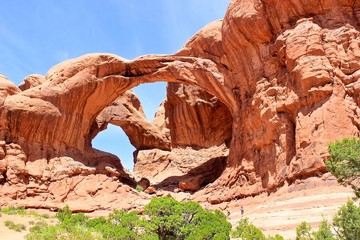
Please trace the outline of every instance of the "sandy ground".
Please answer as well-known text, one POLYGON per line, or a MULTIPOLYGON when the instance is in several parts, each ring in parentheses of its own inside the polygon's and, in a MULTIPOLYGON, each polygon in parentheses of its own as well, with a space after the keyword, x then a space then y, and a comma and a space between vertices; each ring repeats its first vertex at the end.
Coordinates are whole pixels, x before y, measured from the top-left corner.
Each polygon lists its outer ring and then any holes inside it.
MULTIPOLYGON (((324 218, 331 221, 338 208, 350 198, 354 196, 351 189, 340 186, 335 181, 315 182, 311 180, 288 187, 284 187, 275 193, 270 195, 265 194, 258 196, 234 201, 228 204, 228 209, 231 213, 228 220, 235 226, 242 217, 248 217, 251 223, 263 230, 266 235, 274 235, 278 233, 285 237, 285 239, 295 239, 295 228, 303 221, 307 221, 315 230, 324 218), (244 215, 241 214, 240 209, 242 205, 245 211, 244 215)), ((22 216, 1 214, 0 221, 0 240, 18 240, 23 239, 33 224, 40 219, 30 216, 22 216), (6 220, 10 220, 18 224, 20 223, 26 225, 26 231, 16 232, 7 228, 4 224, 6 220)), ((109 214, 107 212, 97 212, 97 216, 109 214)))
MULTIPOLYGON (((0 220, 0 240, 18 240, 25 239, 25 235, 29 233, 29 230, 35 223, 40 221, 44 221, 48 223, 53 223, 57 221, 54 219, 48 219, 31 216, 27 215, 23 216, 19 215, 10 215, 1 213, 0 220), (5 226, 5 223, 8 219, 16 224, 23 224, 26 226, 26 230, 19 232, 12 230, 5 226)), ((36 211, 40 214, 42 214, 46 213, 50 215, 54 215, 54 213, 47 211, 41 210, 36 211)))
POLYGON ((341 205, 345 203, 350 199, 354 197, 352 190, 341 186, 334 182, 327 182, 324 184, 307 186, 307 183, 297 189, 283 189, 272 195, 268 196, 266 195, 240 200, 232 206, 233 210, 228 220, 236 227, 238 221, 243 217, 248 217, 250 222, 262 230, 266 236, 271 235, 280 234, 286 239, 296 239, 296 227, 303 221, 308 222, 314 230, 317 230, 322 220, 326 219, 330 222, 332 222, 333 217, 341 205), (240 206, 245 207, 243 216, 240 211, 240 206))
POLYGON ((0 239, 3 240, 15 240, 24 239, 24 236, 29 232, 29 228, 36 222, 40 220, 34 217, 28 216, 11 215, 1 214, 0 221, 0 239), (13 230, 12 230, 5 226, 5 221, 9 220, 17 224, 23 224, 27 227, 25 231, 17 232, 13 230))

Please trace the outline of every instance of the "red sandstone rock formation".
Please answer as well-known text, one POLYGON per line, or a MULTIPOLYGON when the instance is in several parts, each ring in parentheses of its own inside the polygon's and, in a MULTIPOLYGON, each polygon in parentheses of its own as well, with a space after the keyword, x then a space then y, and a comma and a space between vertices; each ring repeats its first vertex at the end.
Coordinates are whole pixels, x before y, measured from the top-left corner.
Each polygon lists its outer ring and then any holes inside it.
POLYGON ((129 138, 132 145, 139 150, 153 148, 165 150, 170 150, 170 145, 169 136, 162 133, 160 128, 148 122, 142 109, 140 101, 132 91, 127 91, 119 97, 107 107, 101 111, 97 117, 93 127, 92 138, 94 138, 97 133, 105 129, 108 123, 121 127, 129 138))
POLYGON ((231 134, 232 118, 228 108, 215 97, 202 90, 198 87, 176 83, 169 83, 167 90, 167 100, 165 103, 165 115, 168 121, 168 129, 170 129, 171 143, 173 147, 185 146, 190 146, 195 149, 212 147, 220 145, 224 143, 229 143, 231 139, 231 134))
POLYGON ((23 91, 30 88, 35 87, 41 84, 45 81, 45 77, 41 75, 37 74, 33 74, 28 76, 27 76, 21 84, 20 82, 19 88, 23 91))
MULTIPOLYGON (((128 192, 121 197, 126 197, 127 201, 133 202, 134 197, 128 197, 132 192, 128 190, 124 191, 123 182, 135 188, 136 181, 124 172, 119 159, 113 155, 101 152, 91 148, 91 140, 94 136, 94 125, 100 118, 105 116, 106 121, 114 121, 119 119, 106 119, 106 114, 100 114, 103 109, 109 109, 110 104, 127 90, 143 82, 151 82, 161 79, 177 82, 183 82, 201 85, 205 89, 226 99, 231 99, 222 87, 223 79, 218 73, 216 64, 209 60, 197 58, 172 56, 168 57, 158 56, 149 56, 130 61, 111 55, 87 55, 80 58, 68 61, 56 66, 47 73, 43 83, 28 89, 23 92, 6 79, 2 80, 3 90, 3 102, 1 110, 1 131, 2 147, 4 154, 1 166, 2 184, 1 188, 2 204, 26 203, 30 206, 55 207, 64 202, 81 201, 90 201, 88 209, 109 208, 109 203, 114 207, 127 203, 122 199, 117 199, 120 192, 128 192), (100 201, 106 194, 110 194, 109 200, 100 201), (25 200, 32 197, 32 201, 25 200)), ((157 141, 164 148, 168 148, 167 144, 157 141)), ((141 142, 149 143, 141 139, 139 147, 143 147, 141 142)), ((153 146, 158 147, 155 140, 153 146)), ((132 109, 133 116, 136 111, 132 109)))
POLYGON ((195 194, 195 198, 215 203, 274 190, 297 179, 320 175, 326 172, 324 161, 327 157, 328 142, 348 136, 358 136, 360 124, 359 96, 360 88, 360 38, 359 34, 360 2, 351 0, 233 0, 230 4, 224 20, 211 23, 194 36, 178 53, 168 56, 149 55, 133 60, 127 60, 113 55, 93 54, 64 62, 51 69, 44 78, 28 78, 20 89, 0 75, 0 156, 1 204, 34 204, 37 200, 38 206, 55 208, 64 202, 76 204, 75 200, 86 200, 88 206, 77 207, 89 210, 116 207, 122 204, 134 207, 146 195, 133 190, 126 185, 134 186, 137 182, 124 171, 118 158, 91 148, 91 140, 109 121, 123 127, 138 150, 135 168, 140 177, 158 178, 158 188, 175 184, 185 190, 196 190, 205 184, 210 185, 195 194), (146 122, 134 97, 126 91, 140 84, 161 80, 169 81, 168 98, 153 124, 146 122))
POLYGON ((327 155, 327 143, 348 136, 358 136, 359 132, 358 98, 356 84, 359 80, 360 59, 359 44, 359 23, 360 3, 355 1, 232 1, 222 24, 223 48, 226 53, 228 67, 231 75, 225 78, 225 85, 231 84, 235 89, 239 89, 238 99, 241 106, 234 116, 232 142, 228 159, 228 166, 218 183, 222 185, 232 186, 232 193, 221 198, 255 194, 261 191, 270 191, 280 186, 285 182, 313 175, 320 174, 326 170, 323 162, 327 155))

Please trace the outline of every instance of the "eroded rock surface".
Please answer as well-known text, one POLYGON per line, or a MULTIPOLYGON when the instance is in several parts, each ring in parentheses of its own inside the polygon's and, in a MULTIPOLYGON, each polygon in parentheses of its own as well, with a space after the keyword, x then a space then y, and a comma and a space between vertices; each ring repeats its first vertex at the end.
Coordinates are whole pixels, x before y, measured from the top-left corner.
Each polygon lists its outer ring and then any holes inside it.
POLYGON ((173 190, 179 186, 182 190, 190 190, 195 191, 201 189, 199 188, 213 182, 219 177, 226 166, 226 159, 229 153, 229 151, 226 145, 222 143, 222 145, 208 148, 196 149, 189 147, 184 148, 180 147, 174 148, 170 151, 156 150, 158 149, 143 150, 138 152, 136 158, 135 170, 136 174, 143 176, 151 180, 152 184, 154 184, 158 187, 173 190))
POLYGON ((227 66, 232 73, 230 77, 224 77, 239 91, 238 96, 241 108, 234 117, 233 128, 233 138, 228 159, 229 166, 218 182, 219 186, 224 185, 233 186, 234 192, 222 198, 255 194, 261 191, 272 191, 286 182, 291 182, 297 178, 305 178, 312 175, 320 175, 326 171, 324 161, 327 156, 327 146, 329 142, 349 136, 359 136, 359 108, 354 86, 359 80, 359 10, 360 3, 352 1, 232 1, 222 24, 223 45, 228 61, 227 66))
POLYGON ((33 87, 35 87, 41 84, 45 81, 45 77, 41 75, 37 74, 34 74, 27 76, 21 84, 20 82, 19 88, 23 91, 29 89, 33 87))
POLYGON ((170 150, 170 142, 168 134, 164 133, 158 126, 148 122, 142 109, 140 101, 132 91, 127 91, 119 97, 107 107, 103 109, 97 117, 92 130, 93 138, 99 132, 105 129, 108 123, 121 127, 129 138, 132 145, 139 150, 154 148, 165 150, 170 150))
POLYGON ((91 148, 92 138, 110 122, 122 127, 137 150, 136 172, 157 184, 151 189, 171 187, 194 191, 199 190, 193 197, 198 200, 218 203, 236 198, 274 191, 283 184, 290 185, 297 179, 318 176, 326 172, 324 161, 328 156, 327 149, 328 142, 351 136, 358 136, 360 124, 359 94, 360 90, 360 38, 359 34, 360 2, 349 0, 232 0, 224 19, 211 23, 200 31, 177 53, 167 56, 149 55, 131 60, 108 54, 91 54, 64 62, 54 67, 43 77, 27 78, 19 89, 4 76, 0 75, 0 139, 1 205, 16 203, 27 205, 30 199, 45 202, 41 207, 55 208, 65 202, 86 201, 90 210, 112 208, 124 198, 131 199, 128 204, 139 205, 146 193, 138 193, 130 188, 136 186, 137 180, 124 171, 119 159, 115 156, 91 148), (128 90, 140 84, 165 80, 169 83, 166 99, 152 124, 147 122, 137 100, 128 90), (194 152, 202 156, 190 158, 194 152))
POLYGON ((167 90, 167 100, 165 104, 165 113, 170 131, 171 143, 173 147, 184 146, 190 146, 195 149, 206 148, 220 145, 224 143, 229 143, 231 139, 232 118, 228 108, 215 97, 202 90, 198 87, 183 84, 173 83, 169 83, 167 90))

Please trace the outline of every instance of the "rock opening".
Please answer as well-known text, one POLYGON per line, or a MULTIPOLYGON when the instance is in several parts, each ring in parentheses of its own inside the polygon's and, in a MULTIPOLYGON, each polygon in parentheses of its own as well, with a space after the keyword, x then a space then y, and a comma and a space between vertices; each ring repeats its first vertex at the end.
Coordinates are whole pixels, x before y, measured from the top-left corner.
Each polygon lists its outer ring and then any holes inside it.
POLYGON ((92 147, 96 149, 110 153, 115 155, 119 158, 121 163, 128 172, 132 172, 134 167, 134 160, 133 153, 136 149, 130 142, 128 137, 123 130, 119 127, 112 124, 108 124, 107 128, 99 133, 92 141, 92 147))

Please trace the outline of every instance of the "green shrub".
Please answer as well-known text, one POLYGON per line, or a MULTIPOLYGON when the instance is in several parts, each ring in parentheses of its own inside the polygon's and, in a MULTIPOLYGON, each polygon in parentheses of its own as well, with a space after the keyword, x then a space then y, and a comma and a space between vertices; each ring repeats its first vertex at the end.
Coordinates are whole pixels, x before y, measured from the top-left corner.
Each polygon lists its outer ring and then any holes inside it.
POLYGON ((35 231, 33 232, 37 232, 40 231, 40 227, 41 228, 49 225, 47 223, 43 221, 38 221, 40 222, 36 222, 33 227, 30 228, 30 232, 35 231))
POLYGON ((100 231, 104 224, 105 225, 107 223, 107 219, 103 217, 99 217, 97 218, 89 219, 86 224, 88 227, 96 230, 100 231))
POLYGON ((25 215, 28 213, 26 212, 24 207, 17 208, 11 207, 7 207, 9 208, 4 208, 0 210, 0 212, 8 215, 25 215))
POLYGON ((62 222, 66 219, 70 218, 72 214, 72 212, 67 204, 63 209, 61 209, 56 213, 55 217, 61 222, 62 222))
POLYGON ((123 227, 125 227, 131 229, 135 229, 135 228, 137 225, 139 220, 139 216, 136 211, 133 211, 127 212, 123 210, 114 210, 113 213, 109 214, 108 219, 115 225, 120 225, 123 227))
POLYGON ((143 192, 144 190, 142 186, 140 185, 136 185, 136 188, 135 189, 140 192, 143 192))
POLYGON ((31 228, 30 229, 30 233, 25 236, 25 239, 32 240, 45 240, 58 239, 60 238, 56 238, 61 234, 61 228, 60 228, 57 226, 51 226, 47 224, 44 222, 38 222, 31 228))
POLYGON ((348 202, 339 209, 334 217, 333 222, 333 226, 329 224, 327 220, 323 220, 321 223, 318 231, 313 231, 312 233, 311 227, 307 222, 303 222, 297 227, 296 232, 296 239, 299 240, 336 240, 334 239, 349 240, 360 239, 360 207, 356 205, 353 201, 349 200, 348 202), (332 227, 335 231, 335 235, 331 230, 332 227))
POLYGON ((360 237, 360 207, 356 205, 353 201, 349 200, 348 202, 339 209, 334 217, 333 222, 334 227, 336 231, 336 233, 339 239, 350 240, 359 239, 360 237))
POLYGON ((20 231, 26 230, 26 226, 23 224, 17 224, 9 220, 8 220, 6 221, 5 222, 5 226, 12 230, 14 230, 18 232, 22 232, 20 231))
POLYGON ((24 215, 37 217, 38 218, 49 218, 49 215, 47 214, 40 214, 35 211, 25 211, 27 210, 23 207, 16 208, 12 207, 7 207, 9 208, 4 208, 0 210, 0 216, 3 212, 3 214, 12 215, 19 215, 24 216, 24 215))
POLYGON ((74 227, 75 226, 81 226, 85 225, 87 220, 88 220, 88 217, 83 214, 85 213, 75 213, 77 214, 73 214, 68 217, 67 217, 60 223, 62 227, 63 227, 66 229, 70 229, 74 227))
POLYGON ((229 239, 229 235, 231 228, 231 224, 227 222, 226 217, 222 212, 218 211, 213 212, 203 209, 198 203, 190 201, 188 202, 179 202, 172 198, 166 197, 152 199, 150 203, 145 206, 145 213, 150 218, 146 221, 142 223, 147 236, 150 238, 166 239, 195 239, 229 239))
POLYGON ((66 207, 58 212, 56 216, 61 222, 54 226, 44 224, 40 225, 38 223, 30 229, 30 233, 27 235, 27 239, 72 239, 81 240, 104 239, 110 240, 121 239, 129 240, 142 239, 137 237, 137 231, 136 229, 138 225, 139 217, 136 212, 130 212, 128 213, 122 210, 116 210, 106 218, 102 217, 98 218, 90 219, 82 213, 73 214, 68 207, 66 207))
POLYGON ((323 220, 321 223, 318 231, 312 233, 314 240, 335 240, 335 238, 331 230, 331 226, 328 222, 327 220, 323 220))
POLYGON ((269 236, 268 235, 267 240, 284 240, 284 239, 281 235, 277 234, 274 236, 269 236))
POLYGON ((136 211, 127 212, 123 210, 115 210, 109 215, 107 219, 92 220, 91 224, 88 221, 88 226, 95 225, 95 229, 99 231, 105 239, 127 239, 129 240, 138 239, 138 233, 137 229, 140 223, 140 219, 136 211))
POLYGON ((254 240, 252 239, 261 240, 265 240, 266 238, 262 231, 253 225, 254 224, 249 223, 249 219, 247 218, 242 218, 239 222, 234 231, 232 231, 232 237, 236 238, 240 238, 242 240, 254 240))
POLYGON ((326 165, 329 171, 337 178, 338 182, 344 185, 350 185, 353 189, 357 197, 360 197, 360 189, 358 183, 360 179, 360 139, 355 138, 351 139, 346 138, 341 141, 329 144, 330 161, 326 161, 326 165))
POLYGON ((50 218, 49 214, 40 214, 35 211, 31 210, 32 211, 25 212, 25 215, 28 215, 33 216, 37 218, 46 218, 46 219, 50 218))
MULTIPOLYGON (((72 228, 71 229, 67 229, 67 231, 60 236, 64 236, 64 239, 85 240, 93 240, 97 239, 96 235, 89 229, 82 225, 76 225, 72 228)), ((122 238, 117 238, 120 239, 122 238)), ((108 239, 110 239, 109 237, 108 239)))
POLYGON ((100 232, 105 239, 113 240, 118 239, 131 240, 140 239, 142 238, 138 238, 138 236, 136 232, 127 228, 125 228, 120 225, 114 225, 108 222, 109 223, 104 224, 101 229, 100 232))
POLYGON ((43 222, 38 222, 35 226, 30 229, 30 233, 25 237, 28 239, 34 240, 47 239, 68 239, 85 240, 100 239, 94 232, 91 228, 87 226, 88 218, 84 213, 79 213, 73 214, 68 206, 65 206, 63 209, 59 210, 55 217, 61 222, 53 226, 47 224, 43 222))
MULTIPOLYGON (((187 239, 230 239, 229 234, 231 230, 231 223, 227 222, 226 217, 221 211, 217 210, 213 212, 211 211, 201 209, 203 208, 198 209, 194 208, 195 212, 194 216, 192 218, 188 218, 187 225, 183 228, 183 232, 187 239)), ((191 203, 198 204, 193 202, 191 203)))
POLYGON ((312 229, 310 225, 306 222, 304 221, 300 223, 300 224, 296 229, 296 240, 312 240, 312 235, 311 233, 312 229))
POLYGON ((76 224, 71 228, 62 224, 58 224, 54 226, 42 223, 38 224, 38 222, 34 227, 30 228, 30 233, 24 237, 29 240, 50 240, 55 239, 68 240, 66 239, 75 240, 89 240, 102 239, 101 235, 95 233, 90 229, 83 225, 76 224))

